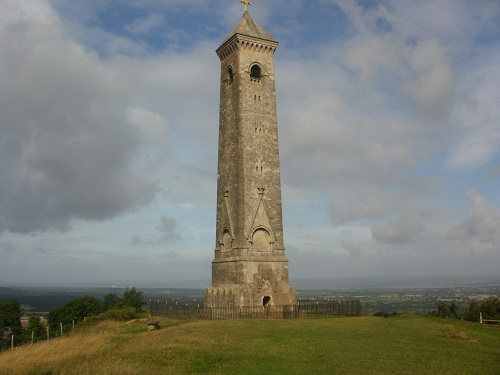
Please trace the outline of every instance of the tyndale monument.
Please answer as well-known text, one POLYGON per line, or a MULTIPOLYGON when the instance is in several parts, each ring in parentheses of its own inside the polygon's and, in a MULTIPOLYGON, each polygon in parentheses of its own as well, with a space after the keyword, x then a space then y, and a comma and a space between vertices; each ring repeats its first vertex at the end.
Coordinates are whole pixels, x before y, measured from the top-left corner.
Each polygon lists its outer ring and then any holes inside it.
POLYGON ((215 257, 212 263, 212 284, 205 292, 205 306, 235 306, 296 305, 297 293, 288 282, 288 261, 285 256, 283 235, 281 191, 274 68, 274 54, 279 42, 253 20, 248 11, 249 0, 240 0, 246 6, 241 21, 216 51, 221 63, 217 204, 215 257))

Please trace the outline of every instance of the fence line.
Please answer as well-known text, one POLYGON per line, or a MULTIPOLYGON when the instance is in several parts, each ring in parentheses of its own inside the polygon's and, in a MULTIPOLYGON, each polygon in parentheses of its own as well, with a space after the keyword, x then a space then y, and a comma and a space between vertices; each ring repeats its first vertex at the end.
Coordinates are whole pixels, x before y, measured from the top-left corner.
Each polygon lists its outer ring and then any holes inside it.
POLYGON ((173 319, 196 319, 203 320, 226 319, 296 319, 319 318, 338 316, 362 316, 362 305, 361 301, 329 301, 300 303, 296 305, 277 305, 255 306, 205 306, 184 304, 180 305, 176 302, 163 301, 157 300, 150 300, 150 310, 151 316, 163 316, 173 319))
POLYGON ((480 312, 480 317, 479 322, 480 324, 487 323, 500 323, 500 320, 484 319, 483 320, 482 312, 480 312))

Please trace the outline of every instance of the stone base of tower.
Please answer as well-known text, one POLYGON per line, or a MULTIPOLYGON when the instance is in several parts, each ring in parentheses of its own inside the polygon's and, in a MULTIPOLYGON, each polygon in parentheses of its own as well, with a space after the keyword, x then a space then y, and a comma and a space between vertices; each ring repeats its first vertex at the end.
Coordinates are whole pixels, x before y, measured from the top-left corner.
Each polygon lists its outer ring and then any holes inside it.
POLYGON ((283 251, 276 251, 272 253, 253 251, 241 249, 237 251, 225 253, 223 258, 220 252, 216 251, 216 257, 212 264, 212 284, 205 292, 204 307, 221 307, 238 306, 253 307, 262 306, 297 305, 297 293, 288 282, 288 264, 283 251))
POLYGON ((243 306, 247 307, 256 306, 264 306, 297 305, 297 292, 287 283, 279 283, 273 286, 269 281, 265 280, 260 287, 254 283, 241 285, 235 284, 229 284, 213 285, 205 290, 204 304, 205 307, 243 306))

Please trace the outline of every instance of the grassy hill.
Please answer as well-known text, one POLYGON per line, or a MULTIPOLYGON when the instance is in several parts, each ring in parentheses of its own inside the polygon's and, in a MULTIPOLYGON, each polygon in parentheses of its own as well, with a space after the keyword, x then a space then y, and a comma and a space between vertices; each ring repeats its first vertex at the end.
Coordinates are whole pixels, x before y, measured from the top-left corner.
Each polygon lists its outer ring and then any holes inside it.
POLYGON ((161 330, 148 332, 145 321, 136 321, 127 323, 107 322, 81 328, 74 334, 0 354, 0 374, 29 374, 33 375, 68 374, 287 374, 500 374, 500 329, 493 327, 487 327, 446 320, 413 317, 387 318, 360 317, 307 320, 261 320, 181 321, 161 320, 161 330))

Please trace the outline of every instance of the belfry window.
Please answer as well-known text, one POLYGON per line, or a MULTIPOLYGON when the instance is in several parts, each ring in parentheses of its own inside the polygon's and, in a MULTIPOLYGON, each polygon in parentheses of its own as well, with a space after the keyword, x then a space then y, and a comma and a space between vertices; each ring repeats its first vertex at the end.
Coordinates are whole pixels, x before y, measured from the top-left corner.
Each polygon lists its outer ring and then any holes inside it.
POLYGON ((250 77, 256 79, 260 79, 262 74, 262 70, 259 65, 255 64, 251 67, 250 76, 250 77))

